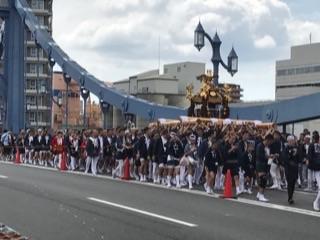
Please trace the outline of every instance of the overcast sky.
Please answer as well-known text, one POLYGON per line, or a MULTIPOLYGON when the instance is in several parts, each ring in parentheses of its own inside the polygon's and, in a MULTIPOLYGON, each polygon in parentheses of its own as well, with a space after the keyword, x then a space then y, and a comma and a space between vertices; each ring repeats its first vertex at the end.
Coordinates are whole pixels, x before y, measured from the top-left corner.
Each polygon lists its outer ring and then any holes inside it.
POLYGON ((53 35, 58 44, 73 58, 90 72, 103 81, 114 81, 124 79, 131 75, 158 67, 158 43, 160 38, 161 65, 168 63, 184 61, 191 61, 206 62, 208 68, 212 67, 210 62, 211 50, 208 44, 199 53, 193 45, 193 35, 199 19, 207 32, 213 35, 217 29, 222 41, 222 56, 225 60, 233 44, 239 57, 239 71, 233 78, 220 69, 220 81, 240 84, 244 89, 244 100, 259 100, 274 99, 275 71, 275 60, 290 58, 290 45, 304 44, 309 42, 309 33, 312 32, 312 38, 314 42, 320 42, 320 17, 319 0, 170 0, 54 0, 53 25, 53 35))

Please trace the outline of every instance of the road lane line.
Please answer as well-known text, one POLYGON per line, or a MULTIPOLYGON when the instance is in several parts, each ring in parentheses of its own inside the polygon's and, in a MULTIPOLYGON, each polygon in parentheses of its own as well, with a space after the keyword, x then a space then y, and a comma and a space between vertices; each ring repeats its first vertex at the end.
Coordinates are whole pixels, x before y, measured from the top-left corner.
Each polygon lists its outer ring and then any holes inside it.
POLYGON ((164 220, 182 225, 190 227, 197 227, 198 225, 191 223, 168 217, 161 215, 153 213, 147 211, 141 210, 123 205, 118 204, 103 200, 91 197, 86 198, 92 201, 104 204, 118 208, 141 214, 164 220))
POLYGON ((288 212, 301 214, 310 216, 319 217, 320 219, 320 212, 318 212, 310 210, 298 208, 286 206, 276 204, 261 202, 254 200, 247 199, 241 198, 237 198, 239 199, 228 199, 229 201, 245 203, 246 204, 254 205, 256 206, 279 210, 288 212))
POLYGON ((2 175, 0 175, 0 178, 3 179, 7 179, 9 177, 2 175))

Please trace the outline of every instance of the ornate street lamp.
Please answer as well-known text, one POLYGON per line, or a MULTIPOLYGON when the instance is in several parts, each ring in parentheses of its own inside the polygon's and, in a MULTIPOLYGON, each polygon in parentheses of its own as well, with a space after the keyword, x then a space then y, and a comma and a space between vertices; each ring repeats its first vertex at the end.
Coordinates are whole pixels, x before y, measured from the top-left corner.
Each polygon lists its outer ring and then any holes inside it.
POLYGON ((103 128, 106 129, 106 122, 105 117, 110 108, 110 104, 101 99, 100 102, 100 107, 103 114, 103 128))
POLYGON ((51 57, 49 57, 48 60, 49 60, 49 64, 52 70, 52 68, 53 68, 55 64, 55 60, 51 57))
POLYGON ((90 91, 88 90, 83 86, 81 86, 80 91, 82 97, 84 101, 84 108, 83 123, 85 129, 87 127, 86 118, 86 103, 89 96, 90 95, 90 91))
POLYGON ((124 117, 126 125, 127 130, 128 129, 131 129, 135 127, 135 125, 134 121, 135 115, 130 113, 124 113, 124 117))
POLYGON ((55 99, 55 96, 52 96, 52 100, 54 104, 56 104, 59 108, 60 110, 63 104, 63 100, 62 93, 59 89, 59 91, 56 97, 58 99, 55 99))
POLYGON ((213 64, 213 82, 214 86, 218 86, 219 74, 219 64, 220 64, 233 76, 238 70, 238 57, 233 47, 228 57, 228 65, 223 62, 220 55, 220 47, 222 42, 221 41, 216 31, 215 35, 212 39, 209 34, 206 33, 202 26, 200 22, 199 23, 194 33, 194 46, 200 51, 205 45, 205 37, 210 42, 212 49, 212 58, 211 60, 213 64))
POLYGON ((66 117, 65 124, 67 130, 69 126, 68 126, 69 110, 69 85, 71 81, 71 77, 68 74, 64 73, 63 72, 63 77, 66 84, 66 113, 65 115, 66 117))
POLYGON ((61 108, 63 104, 63 98, 62 93, 60 90, 57 97, 57 105, 61 110, 61 108))

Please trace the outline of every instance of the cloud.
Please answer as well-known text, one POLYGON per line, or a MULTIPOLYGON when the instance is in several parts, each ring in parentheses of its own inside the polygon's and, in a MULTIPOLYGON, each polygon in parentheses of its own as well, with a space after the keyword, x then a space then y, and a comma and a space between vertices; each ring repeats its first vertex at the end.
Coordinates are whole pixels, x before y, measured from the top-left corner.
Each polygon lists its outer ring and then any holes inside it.
POLYGON ((272 48, 276 46, 276 43, 273 37, 269 35, 266 35, 260 38, 257 38, 254 42, 255 47, 258 48, 264 49, 265 48, 272 48))
MULTIPOLYGON (((89 5, 87 0, 54 0, 54 25, 53 34, 59 45, 72 57, 95 75, 107 80, 119 80, 136 73, 157 67, 159 44, 160 39, 161 62, 165 63, 181 61, 196 61, 207 62, 210 68, 211 49, 208 42, 199 54, 193 45, 194 30, 200 19, 206 31, 212 36, 217 30, 222 41, 221 50, 221 57, 225 60, 233 44, 239 56, 239 71, 233 80, 244 83, 249 67, 241 69, 241 63, 245 66, 258 61, 262 63, 251 69, 250 78, 263 72, 263 65, 274 65, 275 60, 289 57, 288 52, 291 44, 305 43, 311 31, 315 39, 320 40, 320 24, 314 20, 298 19, 293 16, 288 3, 280 0, 158 0, 91 0, 89 5)), ((270 72, 269 76, 271 86, 274 82, 274 73, 270 72)), ((245 92, 249 95, 254 92, 245 92)))
POLYGON ((310 39, 309 40, 310 34, 310 32, 313 40, 314 38, 314 41, 320 41, 320 21, 316 21, 312 22, 307 20, 299 20, 293 19, 290 21, 288 21, 286 27, 287 27, 287 31, 289 34, 289 40, 291 45, 298 45, 305 44, 309 43, 310 39))

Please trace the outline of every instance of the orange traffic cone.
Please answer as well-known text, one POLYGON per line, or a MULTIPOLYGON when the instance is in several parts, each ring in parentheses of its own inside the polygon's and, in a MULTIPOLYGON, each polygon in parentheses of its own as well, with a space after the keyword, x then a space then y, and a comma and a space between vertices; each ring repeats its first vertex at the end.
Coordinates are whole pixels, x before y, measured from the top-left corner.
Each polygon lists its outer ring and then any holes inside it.
POLYGON ((65 152, 63 152, 62 155, 60 165, 60 170, 62 171, 66 171, 67 169, 67 163, 66 165, 67 160, 67 156, 65 152))
POLYGON ((124 174, 122 178, 122 180, 130 180, 130 163, 128 158, 126 158, 124 162, 124 174))
POLYGON ((20 155, 19 148, 17 148, 15 160, 15 164, 21 164, 20 155))
POLYGON ((222 198, 234 198, 232 191, 232 179, 230 169, 228 169, 227 172, 226 178, 225 182, 224 191, 222 198))

